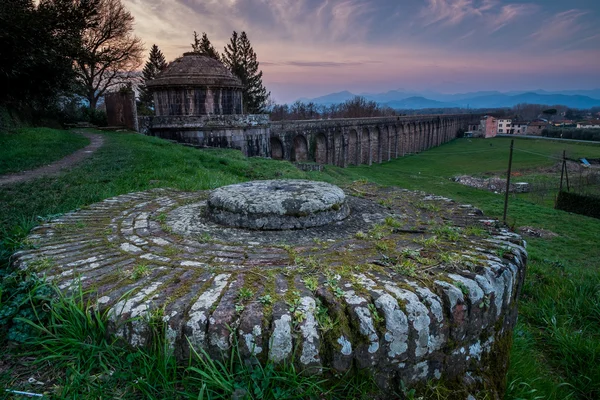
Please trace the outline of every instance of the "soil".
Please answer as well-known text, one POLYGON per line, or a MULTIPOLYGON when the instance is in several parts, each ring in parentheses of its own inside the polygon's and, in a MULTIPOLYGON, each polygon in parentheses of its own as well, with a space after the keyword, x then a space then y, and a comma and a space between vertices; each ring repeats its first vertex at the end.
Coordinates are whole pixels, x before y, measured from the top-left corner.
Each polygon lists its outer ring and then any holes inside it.
POLYGON ((519 227, 518 230, 521 235, 532 237, 547 238, 551 238, 556 237, 559 235, 551 231, 539 228, 535 228, 530 226, 522 226, 524 227, 519 227))
POLYGON ((76 132, 90 139, 90 144, 87 146, 53 163, 36 169, 3 175, 0 175, 0 186, 5 185, 18 183, 36 179, 43 176, 47 176, 56 175, 65 169, 71 168, 74 165, 79 163, 90 156, 102 146, 104 142, 103 135, 84 132, 76 132))

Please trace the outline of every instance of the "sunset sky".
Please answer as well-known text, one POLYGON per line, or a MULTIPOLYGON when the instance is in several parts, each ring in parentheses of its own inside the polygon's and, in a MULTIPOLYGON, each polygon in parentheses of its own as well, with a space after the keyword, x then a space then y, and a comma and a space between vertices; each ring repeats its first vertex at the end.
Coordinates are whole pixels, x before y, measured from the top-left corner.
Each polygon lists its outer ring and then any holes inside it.
POLYGON ((252 43, 264 74, 263 80, 276 102, 289 102, 301 97, 315 97, 336 91, 349 90, 355 93, 387 91, 397 89, 451 93, 481 90, 534 90, 592 89, 600 87, 600 0, 236 0, 123 0, 136 19, 135 33, 145 42, 147 48, 156 43, 169 61, 191 49, 193 31, 205 32, 220 52, 234 30, 246 31, 252 43))

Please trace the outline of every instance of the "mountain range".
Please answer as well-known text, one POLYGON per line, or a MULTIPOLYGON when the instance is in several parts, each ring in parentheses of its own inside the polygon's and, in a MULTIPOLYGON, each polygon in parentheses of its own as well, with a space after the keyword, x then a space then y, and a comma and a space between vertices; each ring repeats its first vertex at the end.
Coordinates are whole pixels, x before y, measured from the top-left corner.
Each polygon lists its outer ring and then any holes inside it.
POLYGON ((522 92, 512 92, 486 91, 452 94, 445 94, 433 92, 416 92, 399 89, 381 93, 361 93, 355 94, 348 91, 333 93, 312 99, 302 98, 301 102, 311 102, 321 105, 328 105, 345 102, 357 96, 362 96, 371 101, 397 109, 453 108, 495 108, 512 107, 518 104, 528 104, 563 105, 571 108, 586 109, 594 107, 600 107, 600 89, 586 90, 576 90, 552 92, 541 90, 522 92))

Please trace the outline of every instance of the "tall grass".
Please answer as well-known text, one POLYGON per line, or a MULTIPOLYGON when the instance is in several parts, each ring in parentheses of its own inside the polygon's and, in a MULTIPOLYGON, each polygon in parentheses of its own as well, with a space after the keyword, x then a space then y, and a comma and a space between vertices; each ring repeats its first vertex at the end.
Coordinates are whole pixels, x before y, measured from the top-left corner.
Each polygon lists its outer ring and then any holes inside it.
POLYGON ((235 344, 226 359, 221 361, 211 359, 201 350, 194 350, 187 367, 177 363, 165 339, 165 327, 157 319, 152 336, 152 345, 145 348, 127 348, 108 333, 108 314, 96 309, 89 293, 84 293, 80 290, 70 295, 61 294, 56 290, 49 300, 50 316, 41 322, 38 318, 19 319, 34 328, 36 335, 32 336, 27 343, 30 349, 26 354, 35 358, 35 366, 52 370, 57 378, 52 395, 58 398, 134 398, 173 399, 323 399, 368 398, 375 392, 375 386, 369 377, 356 377, 346 380, 328 380, 322 375, 307 374, 291 364, 277 366, 270 362, 265 365, 242 359, 235 344))

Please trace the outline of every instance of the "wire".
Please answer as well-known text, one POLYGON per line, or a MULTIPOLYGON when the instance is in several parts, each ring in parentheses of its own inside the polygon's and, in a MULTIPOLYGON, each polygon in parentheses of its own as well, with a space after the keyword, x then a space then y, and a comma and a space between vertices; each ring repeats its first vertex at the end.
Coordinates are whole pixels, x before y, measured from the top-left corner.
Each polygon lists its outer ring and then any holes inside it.
POLYGON ((501 148, 496 148, 494 149, 481 150, 473 151, 458 152, 448 153, 429 153, 431 154, 419 153, 408 154, 406 155, 423 156, 431 156, 450 155, 471 154, 487 152, 502 150, 501 148))
POLYGON ((532 154, 536 155, 550 159, 554 159, 556 160, 563 161, 563 158, 556 157, 550 156, 540 153, 514 148, 515 151, 517 151, 532 154))

